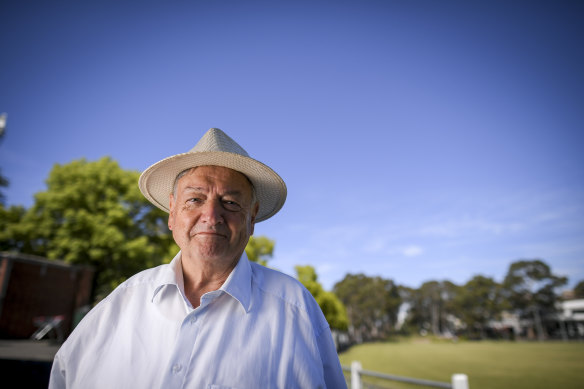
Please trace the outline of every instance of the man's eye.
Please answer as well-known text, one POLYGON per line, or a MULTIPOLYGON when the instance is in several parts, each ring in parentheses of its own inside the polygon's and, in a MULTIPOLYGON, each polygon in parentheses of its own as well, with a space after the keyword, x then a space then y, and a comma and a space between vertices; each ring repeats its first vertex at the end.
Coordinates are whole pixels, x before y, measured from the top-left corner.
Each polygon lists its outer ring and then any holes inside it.
POLYGON ((237 211, 241 210, 241 207, 237 202, 229 200, 224 200, 223 202, 225 209, 229 210, 230 211, 237 211))
POLYGON ((201 202, 201 199, 199 198, 190 198, 186 201, 192 203, 197 203, 201 202))

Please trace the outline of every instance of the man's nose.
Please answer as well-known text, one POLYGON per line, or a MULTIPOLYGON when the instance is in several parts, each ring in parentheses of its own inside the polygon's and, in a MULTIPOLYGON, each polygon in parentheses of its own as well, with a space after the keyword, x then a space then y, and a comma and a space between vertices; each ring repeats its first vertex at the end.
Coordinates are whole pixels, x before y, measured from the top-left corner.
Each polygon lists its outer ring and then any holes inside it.
POLYGON ((222 224, 224 222, 223 215, 223 208, 220 200, 208 199, 204 204, 201 210, 201 217, 204 222, 208 224, 213 226, 218 224, 222 224))

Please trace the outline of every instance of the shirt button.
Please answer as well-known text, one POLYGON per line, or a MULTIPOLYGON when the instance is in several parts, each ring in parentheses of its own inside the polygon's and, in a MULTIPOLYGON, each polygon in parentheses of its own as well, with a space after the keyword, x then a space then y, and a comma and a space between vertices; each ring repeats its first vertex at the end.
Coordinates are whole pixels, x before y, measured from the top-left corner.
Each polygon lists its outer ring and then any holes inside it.
POLYGON ((180 372, 182 370, 182 366, 180 364, 176 364, 172 366, 172 373, 176 374, 180 372))
POLYGON ((197 320, 197 317, 196 316, 192 316, 190 319, 190 323, 193 324, 195 324, 197 320))

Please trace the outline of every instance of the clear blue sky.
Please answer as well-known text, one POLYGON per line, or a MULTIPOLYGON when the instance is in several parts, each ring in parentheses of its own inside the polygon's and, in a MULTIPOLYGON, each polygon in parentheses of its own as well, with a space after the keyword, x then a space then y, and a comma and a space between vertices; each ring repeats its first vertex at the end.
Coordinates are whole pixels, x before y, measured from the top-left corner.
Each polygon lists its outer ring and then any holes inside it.
POLYGON ((256 233, 276 240, 276 250, 270 265, 293 275, 295 264, 312 264, 327 290, 348 273, 376 274, 414 288, 429 280, 449 280, 462 284, 478 273, 501 281, 511 262, 520 259, 543 258, 556 274, 569 276, 571 287, 584 276, 584 3, 575 1, 493 1, 485 2, 421 1, 142 1, 26 2, 0 0, 0 111, 8 114, 7 134, 0 146, 0 168, 11 184, 5 192, 8 204, 31 205, 53 165, 84 157, 92 161, 108 154, 124 168, 141 171, 164 157, 189 150, 209 127, 221 127, 254 157, 270 165, 286 180, 290 195, 281 213, 256 227, 256 233))

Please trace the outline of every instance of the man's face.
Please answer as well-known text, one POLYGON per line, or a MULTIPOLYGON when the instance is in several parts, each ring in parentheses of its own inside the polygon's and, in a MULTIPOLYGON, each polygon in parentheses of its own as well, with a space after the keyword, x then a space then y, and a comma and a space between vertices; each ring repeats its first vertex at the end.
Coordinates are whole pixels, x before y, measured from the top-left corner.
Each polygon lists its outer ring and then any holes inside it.
POLYGON ((209 261, 219 261, 228 264, 238 259, 242 254, 249 239, 252 234, 259 204, 252 204, 252 187, 248 180, 243 174, 227 168, 215 166, 201 166, 191 170, 179 179, 175 195, 171 194, 170 199, 169 227, 172 231, 174 239, 182 251, 184 256, 209 261))

